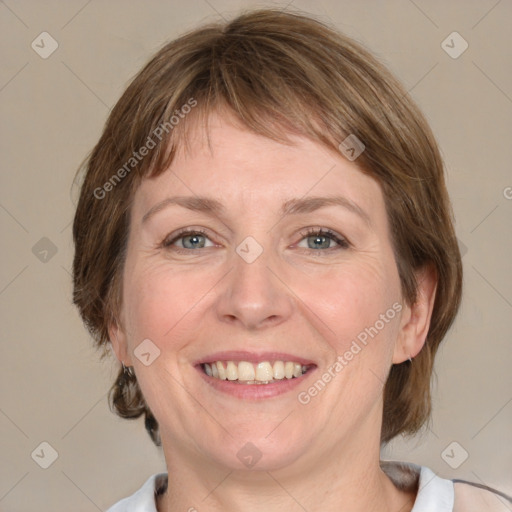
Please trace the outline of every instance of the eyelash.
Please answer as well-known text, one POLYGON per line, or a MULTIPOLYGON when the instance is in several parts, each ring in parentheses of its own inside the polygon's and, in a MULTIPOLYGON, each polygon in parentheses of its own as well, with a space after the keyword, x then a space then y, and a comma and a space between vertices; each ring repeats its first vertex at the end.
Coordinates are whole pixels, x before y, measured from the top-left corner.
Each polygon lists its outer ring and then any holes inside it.
MULTIPOLYGON (((329 229, 323 228, 308 228, 308 229, 300 232, 301 237, 301 241, 306 238, 313 236, 322 237, 327 237, 337 243, 339 247, 332 247, 322 250, 299 248, 306 251, 321 252, 329 252, 342 249, 348 249, 351 244, 343 237, 338 236, 336 233, 329 229)), ((170 249, 175 242, 187 236, 192 236, 199 235, 208 238, 208 235, 205 230, 199 229, 192 229, 185 228, 179 231, 172 239, 165 239, 160 246, 161 248, 170 249)), ((180 254, 189 254, 193 252, 197 249, 191 249, 175 247, 171 249, 180 254)))

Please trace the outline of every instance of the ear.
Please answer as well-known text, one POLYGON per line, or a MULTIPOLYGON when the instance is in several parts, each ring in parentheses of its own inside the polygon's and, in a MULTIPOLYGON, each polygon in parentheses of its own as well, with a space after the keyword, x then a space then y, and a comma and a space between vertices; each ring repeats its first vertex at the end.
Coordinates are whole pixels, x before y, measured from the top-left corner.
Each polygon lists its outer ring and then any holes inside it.
POLYGON ((113 352, 114 352, 118 360, 126 366, 133 366, 129 354, 126 334, 120 322, 116 319, 112 319, 109 325, 108 330, 113 352))
POLYGON ((405 305, 403 310, 398 338, 394 349, 393 360, 393 364, 398 364, 416 356, 421 350, 425 342, 429 329, 436 292, 438 279, 436 271, 433 265, 428 265, 416 273, 417 287, 417 297, 415 303, 411 305, 405 305))

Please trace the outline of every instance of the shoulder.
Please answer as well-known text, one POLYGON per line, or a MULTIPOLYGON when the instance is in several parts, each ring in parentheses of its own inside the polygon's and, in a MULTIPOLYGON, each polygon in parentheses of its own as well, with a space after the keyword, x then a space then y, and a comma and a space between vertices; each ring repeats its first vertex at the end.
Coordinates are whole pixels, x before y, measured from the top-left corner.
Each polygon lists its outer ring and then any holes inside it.
POLYGON ((506 494, 493 488, 479 484, 461 480, 453 480, 454 484, 454 492, 455 498, 453 512, 508 512, 511 510, 512 498, 506 494))
POLYGON ((121 500, 109 508, 106 512, 157 512, 155 497, 157 495, 167 486, 167 474, 163 473, 153 475, 146 481, 140 489, 130 496, 121 500))
POLYGON ((427 467, 405 462, 393 461, 381 461, 381 467, 399 489, 412 491, 416 492, 416 498, 412 512, 511 512, 512 498, 505 493, 484 485, 456 479, 452 480, 443 478, 427 467))

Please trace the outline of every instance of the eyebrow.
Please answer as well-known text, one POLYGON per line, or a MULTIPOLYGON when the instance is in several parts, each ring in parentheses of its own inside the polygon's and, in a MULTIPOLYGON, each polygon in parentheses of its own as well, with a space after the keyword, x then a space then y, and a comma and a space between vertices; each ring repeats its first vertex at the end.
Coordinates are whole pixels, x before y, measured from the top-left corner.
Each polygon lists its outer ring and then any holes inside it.
MULTIPOLYGON (((285 201, 282 206, 280 212, 280 216, 303 214, 311 213, 324 207, 333 206, 340 206, 359 216, 366 223, 371 227, 371 221, 369 216, 361 207, 351 200, 342 196, 329 196, 325 197, 315 196, 304 198, 296 198, 285 201)), ((153 215, 171 205, 177 205, 193 211, 203 212, 218 217, 222 216, 226 210, 222 203, 214 199, 202 196, 174 196, 165 199, 159 202, 149 209, 142 219, 143 224, 153 215)))

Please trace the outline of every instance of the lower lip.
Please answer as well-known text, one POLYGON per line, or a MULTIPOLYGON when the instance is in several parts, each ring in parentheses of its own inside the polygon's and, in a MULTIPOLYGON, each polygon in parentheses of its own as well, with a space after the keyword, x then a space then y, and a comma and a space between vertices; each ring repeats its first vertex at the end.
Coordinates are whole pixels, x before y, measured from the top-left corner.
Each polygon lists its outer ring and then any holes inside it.
POLYGON ((274 397, 288 392, 305 383, 305 379, 313 373, 316 367, 312 367, 304 374, 300 377, 278 380, 268 384, 243 384, 238 381, 223 380, 208 376, 199 364, 196 368, 204 380, 215 389, 222 392, 240 399, 262 399, 274 397))

